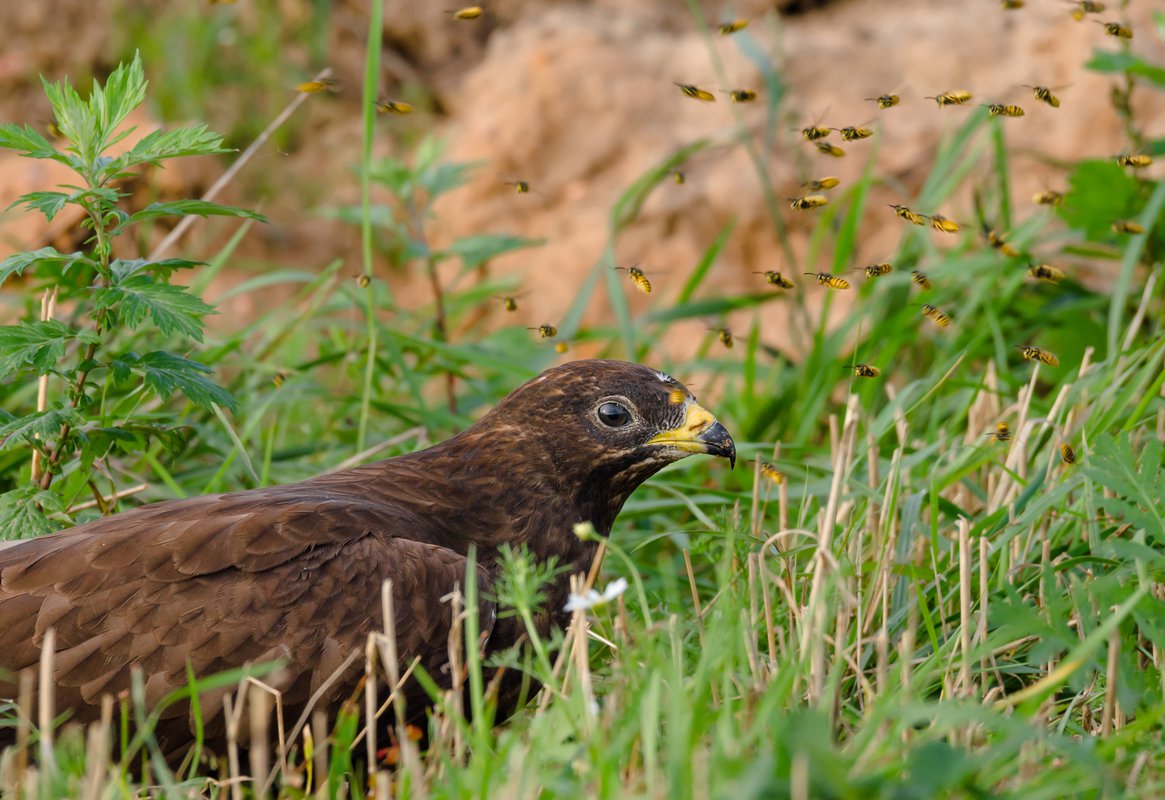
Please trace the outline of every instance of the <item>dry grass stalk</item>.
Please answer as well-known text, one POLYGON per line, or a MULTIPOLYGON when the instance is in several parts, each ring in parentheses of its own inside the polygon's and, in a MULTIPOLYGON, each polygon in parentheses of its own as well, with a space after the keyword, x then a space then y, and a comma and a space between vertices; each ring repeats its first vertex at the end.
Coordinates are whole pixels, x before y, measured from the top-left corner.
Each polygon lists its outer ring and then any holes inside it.
POLYGON ((1106 663, 1104 701, 1099 736, 1104 737, 1112 733, 1115 728, 1117 706, 1116 697, 1118 678, 1118 661, 1120 646, 1120 632, 1119 627, 1114 628, 1109 638, 1106 663))
POLYGON ((270 695, 254 683, 248 682, 246 694, 246 703, 248 708, 249 728, 248 753, 253 791, 256 797, 263 798, 267 797, 266 785, 270 767, 270 751, 269 730, 272 707, 270 695))
POLYGON ((39 689, 38 698, 39 766, 42 771, 50 773, 55 772, 55 756, 53 748, 54 733, 53 726, 55 703, 54 659, 55 655, 55 629, 50 627, 46 630, 42 641, 38 680, 39 689))
POLYGON ((961 657, 959 681, 961 690, 966 696, 973 696, 975 691, 972 679, 971 658, 973 627, 971 618, 972 572, 969 536, 970 524, 965 518, 960 518, 957 523, 959 559, 959 598, 960 644, 961 657))
POLYGON ((810 624, 802 628, 801 650, 810 656, 810 684, 808 688, 808 697, 811 702, 820 699, 824 687, 825 655, 824 627, 827 599, 824 586, 828 564, 831 560, 833 535, 843 486, 852 456, 856 431, 858 400, 857 395, 851 395, 847 404, 843 431, 839 447, 834 449, 833 479, 826 507, 819 531, 814 573, 811 585, 807 616, 810 624))
MULTIPOLYGON (((211 202, 234 178, 267 141, 308 98, 307 93, 298 93, 283 110, 256 138, 252 143, 212 185, 200 199, 211 202)), ((200 217, 191 215, 183 218, 163 239, 148 257, 150 261, 159 260, 189 229, 200 217)), ((331 74, 330 68, 325 68, 311 80, 318 81, 328 78, 331 74)))

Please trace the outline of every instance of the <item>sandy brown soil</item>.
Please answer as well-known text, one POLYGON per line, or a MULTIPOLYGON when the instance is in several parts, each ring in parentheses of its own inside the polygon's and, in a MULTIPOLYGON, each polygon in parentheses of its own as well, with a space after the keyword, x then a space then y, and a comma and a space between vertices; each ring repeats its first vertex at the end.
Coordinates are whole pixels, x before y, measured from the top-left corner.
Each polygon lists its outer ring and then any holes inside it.
MULTIPOLYGON (((554 320, 569 304, 580 278, 602 254, 611 203, 629 183, 673 150, 702 136, 726 142, 733 135, 736 111, 757 137, 764 131, 764 105, 701 104, 680 96, 672 81, 721 88, 704 42, 682 2, 651 0, 557 3, 516 0, 495 3, 478 23, 451 23, 439 4, 386 0, 384 84, 390 94, 398 84, 422 84, 431 91, 437 112, 427 119, 447 141, 450 158, 487 161, 470 185, 442 199, 431 234, 437 242, 486 231, 547 237, 546 246, 495 260, 494 274, 515 273, 539 290, 531 297, 531 321, 554 320), (504 181, 528 180, 537 193, 518 195, 504 181)), ((882 203, 910 199, 924 181, 938 144, 970 111, 965 108, 940 109, 921 96, 956 87, 974 91, 977 100, 1020 103, 1029 111, 1025 119, 1006 120, 1019 206, 1037 189, 1062 186, 1062 173, 1043 162, 1119 153, 1125 142, 1122 125, 1109 106, 1109 79, 1082 69, 1091 49, 1116 47, 1092 21, 1073 22, 1064 3, 1034 1, 1012 13, 984 0, 842 0, 828 4, 786 3, 797 14, 764 16, 770 2, 733 3, 737 15, 753 19, 747 33, 774 57, 794 115, 778 122, 780 140, 765 167, 782 200, 808 175, 831 174, 853 180, 876 145, 876 173, 884 178, 861 230, 860 262, 885 259, 902 231, 882 203), (819 118, 836 127, 881 121, 880 140, 852 144, 845 159, 831 160, 818 155, 787 129, 819 118), (1064 86, 1060 110, 1035 104, 1024 83, 1064 86), (894 89, 903 96, 902 106, 881 112, 863 98, 894 89)), ((273 224, 255 232, 240 251, 240 259, 312 269, 340 256, 357 263, 357 232, 343 224, 319 219, 317 207, 354 201, 357 193, 352 167, 359 150, 359 87, 363 55, 364 3, 343 0, 330 11, 332 66, 347 88, 342 95, 312 98, 296 121, 299 133, 287 151, 269 148, 247 169, 266 173, 262 181, 240 181, 226 200, 261 207, 273 224)), ((814 266, 782 264, 782 248, 767 211, 758 177, 743 149, 720 147, 691 159, 685 185, 663 184, 618 243, 617 258, 655 273, 656 293, 647 298, 628 289, 636 310, 671 296, 716 234, 731 218, 737 227, 717 266, 717 289, 737 292, 758 281, 753 270, 778 269, 796 273, 814 266)), ((56 0, 0 6, 0 29, 11 31, 0 51, 0 119, 37 124, 48 120, 34 75, 83 74, 108 68, 109 15, 92 4, 56 0), (68 47, 51 30, 68 26, 68 47)), ((0 156, 0 205, 56 179, 42 164, 0 156)), ((161 195, 201 192, 221 165, 207 161, 148 175, 161 195)), ((761 73, 733 37, 713 37, 730 86, 762 89, 761 73)), ((11 213, 0 219, 0 256, 59 237, 30 218, 11 213)), ((1149 2, 1133 2, 1128 13, 1136 52, 1165 63, 1165 48, 1151 30, 1149 2)), ((1139 125, 1152 136, 1165 133, 1165 95, 1144 88, 1134 96, 1139 125)), ((813 217, 781 206, 792 250, 802 260, 813 217)), ((207 254, 230 230, 213 224, 189 240, 187 255, 207 254)), ((426 288, 395 275, 404 302, 422 302, 426 288)), ((942 211, 957 220, 970 218, 969 198, 961 195, 942 211)), ((282 0, 289 20, 303 14, 306 0, 282 0)), ((711 22, 720 20, 725 4, 702 4, 711 22)), ((765 335, 782 346, 781 326, 769 324, 765 335)), ((606 314, 601 297, 590 309, 595 319, 606 314)), ((691 344, 681 340, 668 344, 679 352, 691 344)), ((260 90, 287 93, 288 86, 268 86, 260 90)), ((377 147, 390 152, 388 136, 377 147)))

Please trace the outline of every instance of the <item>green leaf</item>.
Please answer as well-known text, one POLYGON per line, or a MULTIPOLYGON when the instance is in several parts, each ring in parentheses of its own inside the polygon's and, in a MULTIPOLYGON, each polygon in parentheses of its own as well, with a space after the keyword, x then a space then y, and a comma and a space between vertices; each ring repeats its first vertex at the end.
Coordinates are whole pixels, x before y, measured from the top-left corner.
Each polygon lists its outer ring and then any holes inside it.
POLYGON ((115 374, 130 369, 143 375, 146 387, 165 399, 176 392, 180 392, 196 405, 209 410, 213 403, 236 412, 238 404, 229 392, 203 376, 212 372, 210 368, 195 361, 165 351, 154 351, 139 357, 130 353, 117 360, 122 363, 114 366, 115 374))
POLYGON ((463 271, 472 270, 489 260, 505 253, 524 248, 542 246, 546 239, 532 239, 519 236, 503 234, 485 234, 465 237, 456 240, 440 255, 461 257, 463 271))
POLYGON ((203 126, 185 128, 169 131, 157 130, 148 134, 140 140, 127 152, 109 162, 105 169, 107 174, 117 173, 134 166, 142 164, 153 164, 166 159, 185 156, 206 155, 215 155, 234 151, 222 146, 222 137, 203 126))
POLYGON ((39 211, 45 215, 48 221, 52 220, 63 208, 72 196, 61 192, 49 191, 39 191, 26 194, 20 197, 7 207, 10 208, 23 204, 30 210, 39 211))
POLYGON ((130 216, 124 225, 128 226, 163 216, 222 216, 241 217, 266 222, 266 218, 257 212, 207 201, 190 199, 170 202, 154 203, 130 216))
POLYGON ((68 523, 61 498, 53 492, 40 489, 36 484, 26 484, 0 495, 0 539, 7 540, 23 539, 46 534, 65 527, 68 523))
POLYGON ((40 375, 51 371, 64 355, 65 347, 69 342, 96 343, 99 339, 93 332, 74 329, 57 320, 31 322, 13 326, 0 326, 0 374, 15 372, 29 366, 40 375))
POLYGON ((98 81, 94 80, 89 102, 95 116, 99 121, 106 136, 110 135, 117 127, 121 125, 133 110, 145 100, 147 83, 145 79, 140 53, 135 52, 133 61, 128 64, 120 64, 108 77, 103 87, 98 81))
POLYGON ((750 307, 781 299, 780 293, 756 293, 727 298, 705 298, 658 309, 647 313, 644 320, 654 323, 694 318, 717 317, 738 309, 750 307))
POLYGON ((1106 240, 1112 237, 1109 227, 1113 219, 1127 219, 1136 217, 1142 204, 1138 181, 1127 174, 1115 161, 1086 160, 1078 163, 1069 178, 1069 190, 1057 210, 1059 215, 1069 226, 1084 231, 1090 240, 1106 240))
POLYGON ((1127 73, 1141 76, 1158 86, 1165 87, 1165 67, 1151 64, 1130 52, 1119 51, 1095 50, 1091 59, 1084 66, 1093 71, 1103 73, 1127 73))
POLYGON ((0 148, 15 150, 20 156, 39 159, 53 159, 65 164, 69 163, 67 156, 54 148, 46 138, 29 126, 22 127, 12 123, 0 124, 0 148))
POLYGON ((1165 543, 1165 468, 1162 461, 1163 448, 1160 442, 1152 440, 1143 448, 1139 462, 1134 454, 1128 433, 1123 433, 1116 437, 1106 435, 1099 437, 1092 448, 1084 467, 1085 474, 1097 483, 1110 489, 1118 497, 1098 499, 1097 503, 1109 513, 1121 518, 1165 543))
POLYGON ((10 277, 20 275, 31 266, 61 264, 60 272, 66 272, 75 262, 93 263, 80 251, 69 254, 63 254, 51 247, 45 247, 34 251, 28 251, 14 254, 0 262, 0 287, 10 277))
POLYGON ((158 282, 148 275, 138 274, 110 287, 97 290, 93 295, 96 309, 116 308, 122 323, 131 328, 137 328, 148 314, 163 334, 169 335, 176 333, 193 338, 200 343, 203 339, 201 317, 214 312, 213 308, 194 295, 185 291, 185 287, 158 282))
POLYGON ((15 419, 0 427, 0 450, 7 449, 23 442, 36 443, 39 447, 58 436, 62 425, 67 424, 74 428, 82 422, 80 414, 73 408, 59 408, 30 414, 15 419))
POLYGON ((152 261, 145 259, 116 259, 110 263, 110 271, 113 276, 115 283, 120 283, 132 276, 140 273, 152 275, 157 278, 166 279, 176 270, 205 266, 206 262, 175 258, 158 261, 152 261))

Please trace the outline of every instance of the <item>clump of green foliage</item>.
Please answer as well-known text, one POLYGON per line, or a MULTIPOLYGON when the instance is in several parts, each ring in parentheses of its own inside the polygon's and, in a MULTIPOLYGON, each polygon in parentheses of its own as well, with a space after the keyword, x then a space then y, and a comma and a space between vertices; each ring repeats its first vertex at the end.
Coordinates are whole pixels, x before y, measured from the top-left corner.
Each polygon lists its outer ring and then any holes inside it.
POLYGON ((199 200, 156 202, 130 214, 120 207, 126 195, 118 188, 140 168, 180 157, 226 153, 221 138, 201 126, 150 132, 116 154, 115 147, 134 132, 125 121, 146 96, 146 83, 139 58, 115 70, 103 85, 95 82, 87 101, 67 82, 44 85, 63 141, 59 148, 28 125, 0 124, 0 146, 28 158, 53 160, 76 173, 77 184, 26 194, 13 203, 43 214, 50 221, 70 206, 82 211, 81 226, 90 233, 83 250, 64 254, 51 247, 12 255, 0 262, 0 286, 17 277, 32 278, 31 292, 42 296, 41 311, 16 325, 0 326, 0 371, 4 376, 5 409, 0 410, 0 453, 5 457, 0 480, 7 484, 0 503, 0 536, 18 538, 46 532, 69 520, 66 509, 78 494, 91 491, 103 511, 105 503, 93 469, 115 447, 126 453, 143 449, 153 439, 172 450, 181 447, 181 432, 156 405, 180 393, 199 408, 237 408, 233 396, 209 378, 210 369, 185 354, 190 342, 203 340, 203 318, 214 309, 184 287, 169 282, 173 273, 201 265, 188 259, 131 257, 120 245, 152 221, 164 217, 219 215, 262 219, 254 212, 199 200), (55 306, 67 310, 64 321, 50 313, 55 306))

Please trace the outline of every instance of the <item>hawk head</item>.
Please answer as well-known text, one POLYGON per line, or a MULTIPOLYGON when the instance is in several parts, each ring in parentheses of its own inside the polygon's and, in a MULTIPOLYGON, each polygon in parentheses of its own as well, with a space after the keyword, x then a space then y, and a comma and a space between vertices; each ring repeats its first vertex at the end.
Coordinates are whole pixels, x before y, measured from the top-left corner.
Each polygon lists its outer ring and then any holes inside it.
POLYGON ((545 481, 592 510, 597 528, 607 527, 632 491, 664 466, 698 452, 728 458, 734 466, 736 451, 732 437, 710 412, 700 406, 691 392, 672 376, 638 364, 609 360, 578 360, 550 369, 515 390, 476 424, 502 433, 519 479, 524 472, 532 480, 545 481), (522 463, 537 468, 527 472, 522 463))

